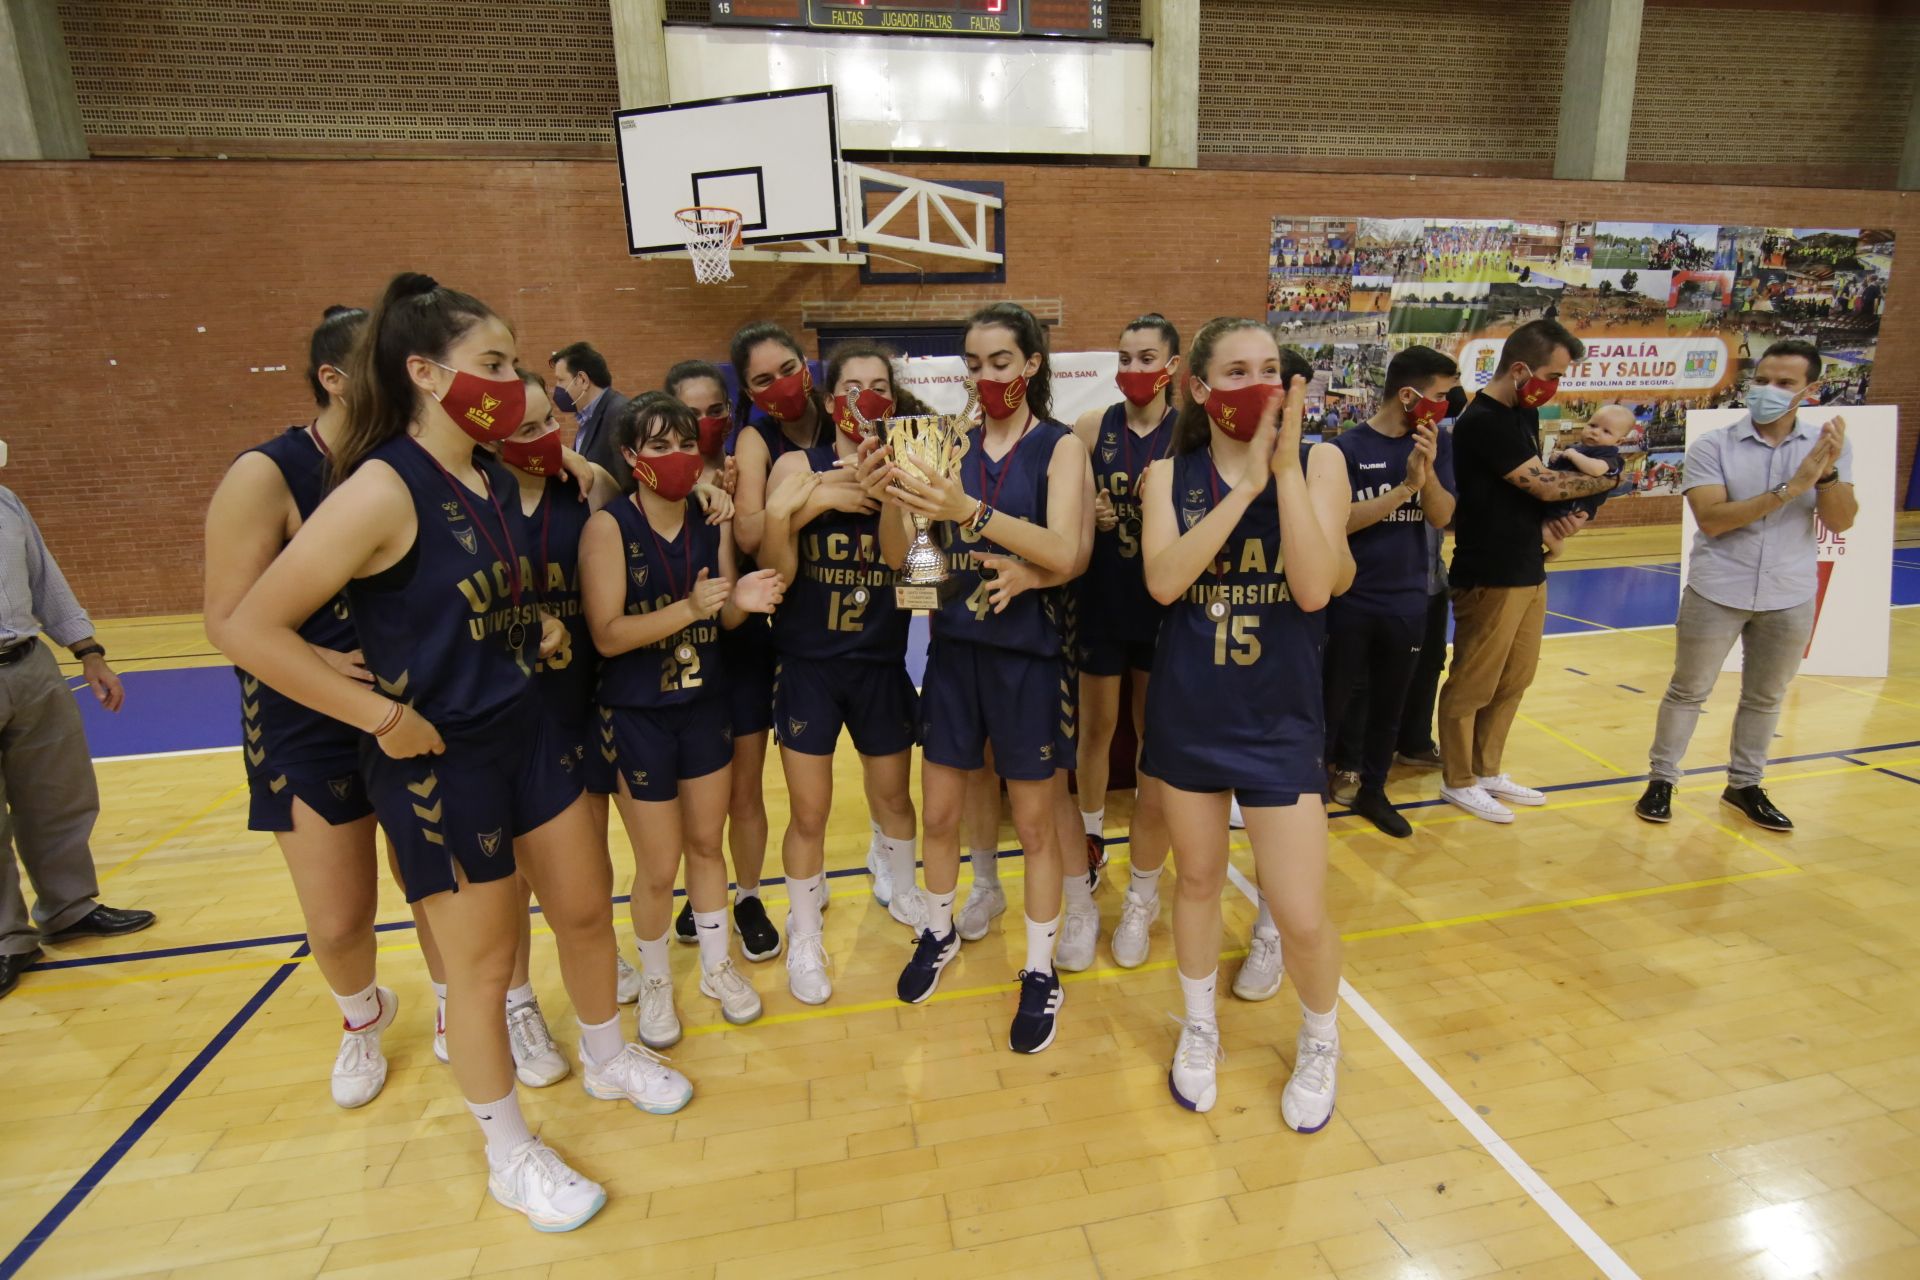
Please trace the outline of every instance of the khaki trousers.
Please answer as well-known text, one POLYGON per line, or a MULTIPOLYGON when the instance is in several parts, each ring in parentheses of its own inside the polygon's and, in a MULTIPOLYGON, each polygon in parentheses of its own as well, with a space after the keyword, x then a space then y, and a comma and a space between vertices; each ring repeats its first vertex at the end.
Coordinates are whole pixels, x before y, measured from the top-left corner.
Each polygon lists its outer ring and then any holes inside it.
POLYGON ((1522 697, 1534 677, 1542 638, 1547 590, 1544 583, 1534 587, 1479 587, 1453 592, 1452 601, 1455 631, 1451 661, 1438 703, 1438 737, 1446 786, 1458 788, 1474 785, 1478 778, 1500 775, 1504 746, 1522 697))

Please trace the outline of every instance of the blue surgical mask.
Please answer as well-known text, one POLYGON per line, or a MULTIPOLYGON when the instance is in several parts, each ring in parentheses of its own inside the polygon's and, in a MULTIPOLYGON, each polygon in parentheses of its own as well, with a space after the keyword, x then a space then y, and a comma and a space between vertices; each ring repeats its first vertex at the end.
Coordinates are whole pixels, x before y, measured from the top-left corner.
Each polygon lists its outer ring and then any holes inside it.
POLYGON ((563 386, 555 385, 551 399, 554 406, 563 413, 576 413, 576 405, 570 393, 563 386))
POLYGON ((1771 385, 1756 385, 1749 388, 1745 398, 1752 420, 1757 424, 1769 424, 1782 418, 1792 407, 1799 394, 1771 385))

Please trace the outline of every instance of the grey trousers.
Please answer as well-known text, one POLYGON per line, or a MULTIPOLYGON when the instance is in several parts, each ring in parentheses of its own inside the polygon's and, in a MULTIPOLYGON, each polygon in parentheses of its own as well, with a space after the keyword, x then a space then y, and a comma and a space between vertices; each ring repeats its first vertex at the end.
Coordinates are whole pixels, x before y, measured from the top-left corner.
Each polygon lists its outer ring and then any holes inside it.
POLYGON ((1760 784, 1785 692, 1798 669, 1814 625, 1815 599, 1791 608, 1769 611, 1738 610, 1716 604, 1689 588, 1683 593, 1677 618, 1675 671, 1659 709, 1650 757, 1650 773, 1655 780, 1677 782, 1680 776, 1680 765, 1706 700, 1736 639, 1743 644, 1741 695, 1733 723, 1728 776, 1729 786, 1741 787, 1760 784))
POLYGON ((100 809, 96 782, 79 710, 44 639, 28 657, 0 669, 0 872, 0 955, 26 954, 39 946, 39 931, 53 932, 76 922, 95 908, 98 886, 89 839, 100 809), (15 859, 15 844, 37 898, 29 917, 15 859))

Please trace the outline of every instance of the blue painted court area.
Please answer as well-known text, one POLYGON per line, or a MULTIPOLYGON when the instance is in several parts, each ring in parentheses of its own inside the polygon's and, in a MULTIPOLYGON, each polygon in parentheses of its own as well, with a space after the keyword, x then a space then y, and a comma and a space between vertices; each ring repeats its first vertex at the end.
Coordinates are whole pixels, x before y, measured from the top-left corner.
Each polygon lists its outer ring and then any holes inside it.
MULTIPOLYGON (((240 740, 239 690, 229 666, 131 672, 122 676, 128 693, 125 709, 116 716, 103 712, 83 685, 76 693, 95 758, 239 746, 240 740)), ((1549 575, 1547 634, 1557 635, 1672 625, 1678 609, 1679 565, 1669 564, 1566 570, 1549 575)), ((1904 548, 1896 551, 1891 600, 1896 605, 1920 605, 1920 549, 1904 548)), ((926 660, 927 630, 925 619, 915 618, 910 632, 908 668, 917 686, 923 678, 926 660)))

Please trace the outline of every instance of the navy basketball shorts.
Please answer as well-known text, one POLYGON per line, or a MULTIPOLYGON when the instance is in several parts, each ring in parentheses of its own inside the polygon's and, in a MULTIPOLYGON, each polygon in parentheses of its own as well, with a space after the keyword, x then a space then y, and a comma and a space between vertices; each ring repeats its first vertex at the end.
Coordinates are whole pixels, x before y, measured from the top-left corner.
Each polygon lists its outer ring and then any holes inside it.
POLYGON ((740 627, 721 633, 721 656, 727 684, 731 730, 735 737, 743 737, 770 730, 773 724, 773 693, 776 658, 769 629, 760 618, 751 618, 740 627))
POLYGON ((1290 807, 1305 797, 1326 798, 1326 777, 1322 758, 1315 752, 1288 753, 1272 750, 1236 754, 1236 763, 1230 768, 1224 764, 1218 747, 1199 743, 1170 743, 1168 732, 1155 732, 1150 720, 1138 770, 1176 790, 1205 794, 1231 790, 1242 808, 1290 807))
POLYGON ((724 694, 712 693, 689 702, 658 708, 609 708, 617 778, 625 793, 641 801, 662 802, 677 799, 680 781, 706 776, 728 766, 732 762, 734 734, 730 721, 730 701, 724 694))
POLYGON ((937 637, 932 642, 920 703, 920 733, 924 758, 931 763, 967 771, 983 767, 985 746, 991 742, 996 774, 1007 781, 1045 781, 1059 769, 1072 767, 1074 697, 1066 664, 1059 655, 1038 655, 937 637))
POLYGON ((1077 652, 1078 666, 1081 674, 1104 677, 1119 677, 1127 671, 1151 672, 1155 649, 1155 640, 1130 640, 1119 632, 1106 630, 1090 632, 1083 621, 1081 639, 1077 652))
POLYGON ((832 756, 844 725, 859 755, 873 757, 890 756, 909 749, 916 743, 919 697, 903 664, 853 660, 825 660, 784 657, 777 666, 774 694, 774 736, 781 747, 809 755, 832 756))
POLYGON ((583 790, 590 794, 604 796, 612 795, 615 787, 614 753, 609 725, 598 708, 590 708, 581 717, 573 717, 551 712, 551 731, 559 749, 557 758, 565 772, 578 778, 583 790))
POLYGON ((559 816, 583 793, 578 770, 565 768, 560 757, 570 754, 538 707, 524 704, 464 738, 447 738, 444 754, 391 759, 368 737, 362 751, 363 772, 378 820, 392 842, 409 903, 457 887, 455 864, 471 884, 499 880, 515 874, 513 840, 559 816))
POLYGON ((360 772, 357 754, 345 754, 338 757, 283 765, 270 757, 248 769, 249 805, 248 830, 286 833, 294 829, 293 801, 300 800, 329 826, 341 826, 363 819, 374 811, 360 772))

